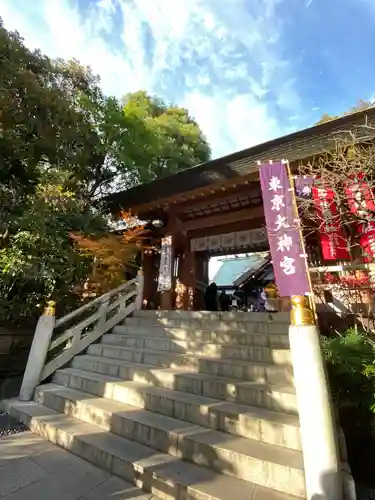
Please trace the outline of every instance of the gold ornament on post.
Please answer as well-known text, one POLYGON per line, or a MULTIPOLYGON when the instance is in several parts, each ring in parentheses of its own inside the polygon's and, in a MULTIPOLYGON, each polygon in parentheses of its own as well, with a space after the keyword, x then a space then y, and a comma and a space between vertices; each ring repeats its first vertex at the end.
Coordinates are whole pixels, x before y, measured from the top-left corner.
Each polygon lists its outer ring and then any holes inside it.
POLYGON ((264 287, 264 291, 267 299, 266 300, 264 306, 267 312, 277 312, 278 310, 278 290, 277 286, 273 283, 270 283, 264 287))
POLYGON ((265 292, 267 296, 267 298, 274 299, 276 299, 278 295, 278 289, 276 285, 272 283, 269 283, 264 289, 265 292))
POLYGON ((55 316, 55 310, 56 302, 54 301, 48 301, 43 313, 43 316, 55 316))
POLYGON ((291 315, 291 324, 294 326, 308 326, 315 325, 315 321, 313 311, 310 309, 307 297, 303 296, 293 296, 291 299, 292 306, 291 315))

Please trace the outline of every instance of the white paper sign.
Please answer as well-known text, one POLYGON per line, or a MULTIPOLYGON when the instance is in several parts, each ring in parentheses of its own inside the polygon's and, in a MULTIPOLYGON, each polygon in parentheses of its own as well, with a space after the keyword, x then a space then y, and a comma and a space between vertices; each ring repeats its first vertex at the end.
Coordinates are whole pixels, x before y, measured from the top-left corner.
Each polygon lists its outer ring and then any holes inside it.
POLYGON ((158 291, 170 291, 172 288, 172 236, 168 236, 162 239, 159 271, 158 284, 158 291))

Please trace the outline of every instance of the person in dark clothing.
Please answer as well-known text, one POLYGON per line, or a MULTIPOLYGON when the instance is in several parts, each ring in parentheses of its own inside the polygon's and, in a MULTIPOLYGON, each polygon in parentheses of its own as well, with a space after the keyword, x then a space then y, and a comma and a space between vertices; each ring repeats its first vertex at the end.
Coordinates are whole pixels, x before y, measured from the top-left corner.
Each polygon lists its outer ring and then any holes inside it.
POLYGON ((229 311, 230 306, 230 302, 231 302, 230 298, 227 293, 223 289, 219 297, 219 300, 221 311, 225 312, 229 311))
POLYGON ((211 283, 207 288, 205 294, 205 304, 206 310, 211 311, 217 311, 218 309, 218 296, 217 287, 216 283, 211 283))

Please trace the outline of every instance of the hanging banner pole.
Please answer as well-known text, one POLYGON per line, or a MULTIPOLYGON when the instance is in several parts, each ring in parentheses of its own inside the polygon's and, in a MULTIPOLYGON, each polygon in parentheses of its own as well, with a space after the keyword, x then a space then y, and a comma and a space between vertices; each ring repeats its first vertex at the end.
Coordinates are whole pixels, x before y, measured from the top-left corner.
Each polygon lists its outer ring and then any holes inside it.
POLYGON ((308 274, 306 255, 302 239, 298 213, 296 211, 296 203, 294 191, 287 162, 279 161, 262 165, 259 171, 268 238, 275 276, 275 280, 279 291, 279 295, 283 297, 302 296, 311 294, 311 286, 308 274))
POLYGON ((305 474, 307 500, 342 500, 341 463, 338 452, 335 423, 332 406, 328 381, 321 349, 319 334, 313 313, 306 303, 306 295, 312 296, 311 279, 309 275, 305 248, 294 189, 289 163, 285 162, 270 162, 261 166, 259 171, 267 229, 276 282, 281 296, 290 296, 292 301, 291 322, 289 329, 289 338, 298 408, 305 474))
POLYGON ((315 323, 317 320, 317 315, 316 308, 315 299, 313 291, 311 277, 309 271, 307 257, 307 253, 303 235, 297 203, 296 196, 296 191, 295 182, 293 176, 292 176, 289 162, 286 160, 287 171, 291 188, 294 212, 295 218, 298 223, 298 229, 302 251, 305 257, 305 261, 307 277, 309 285, 309 292, 308 296, 311 309, 314 315, 315 323))

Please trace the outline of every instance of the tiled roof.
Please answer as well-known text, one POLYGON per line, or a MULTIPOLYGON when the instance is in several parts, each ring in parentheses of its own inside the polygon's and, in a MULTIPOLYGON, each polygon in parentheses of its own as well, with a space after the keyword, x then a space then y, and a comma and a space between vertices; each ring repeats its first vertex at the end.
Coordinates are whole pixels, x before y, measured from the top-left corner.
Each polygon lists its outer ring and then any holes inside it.
POLYGON ((369 109, 341 117, 249 148, 205 163, 179 172, 173 175, 161 178, 134 188, 109 195, 104 201, 111 210, 128 209, 143 204, 181 194, 197 189, 209 186, 219 182, 237 178, 257 171, 257 161, 265 162, 270 159, 276 160, 287 159, 291 162, 298 160, 304 160, 325 150, 329 150, 334 147, 336 139, 354 133, 356 138, 359 142, 373 138, 375 134, 366 125, 375 125, 375 107, 369 109))
POLYGON ((235 286, 241 286, 245 284, 255 273, 259 274, 259 270, 265 270, 270 261, 270 257, 268 254, 266 257, 262 258, 255 262, 254 263, 250 268, 236 279, 234 283, 235 286))
POLYGON ((250 269, 254 269, 261 265, 264 260, 262 256, 256 255, 251 255, 247 257, 242 257, 232 258, 224 260, 221 266, 215 275, 212 281, 216 283, 219 286, 229 286, 234 285, 234 282, 250 269))

